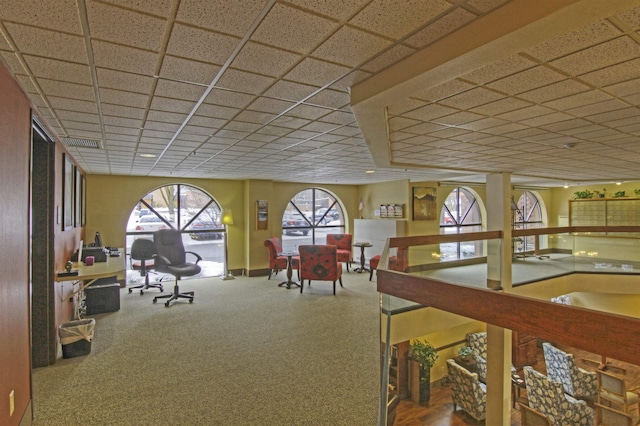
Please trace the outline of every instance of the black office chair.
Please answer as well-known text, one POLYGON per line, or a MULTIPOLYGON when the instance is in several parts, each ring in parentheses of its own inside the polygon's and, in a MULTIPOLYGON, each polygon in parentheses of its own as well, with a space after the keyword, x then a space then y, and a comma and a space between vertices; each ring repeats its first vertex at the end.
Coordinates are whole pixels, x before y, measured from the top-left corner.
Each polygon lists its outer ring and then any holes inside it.
POLYGON ((197 264, 202 258, 196 253, 189 251, 185 251, 181 232, 173 229, 164 229, 154 232, 153 239, 156 253, 154 256, 154 269, 159 272, 173 275, 176 279, 173 293, 154 297, 153 302, 156 303, 157 299, 168 298, 164 305, 168 308, 170 302, 179 298, 185 298, 189 299, 189 303, 193 303, 194 292, 180 292, 178 282, 184 276, 192 276, 200 273, 201 269, 197 264), (190 263, 186 261, 186 253, 194 255, 197 259, 195 263, 190 263))
POLYGON ((145 282, 142 284, 129 287, 129 293, 132 293, 133 289, 141 288, 140 295, 144 294, 144 290, 151 288, 157 288, 163 293, 163 286, 160 282, 154 283, 150 283, 149 280, 150 269, 153 269, 154 265, 153 255, 155 254, 155 246, 152 240, 146 239, 135 239, 132 244, 130 253, 131 263, 132 270, 140 271, 140 275, 145 278, 145 282))

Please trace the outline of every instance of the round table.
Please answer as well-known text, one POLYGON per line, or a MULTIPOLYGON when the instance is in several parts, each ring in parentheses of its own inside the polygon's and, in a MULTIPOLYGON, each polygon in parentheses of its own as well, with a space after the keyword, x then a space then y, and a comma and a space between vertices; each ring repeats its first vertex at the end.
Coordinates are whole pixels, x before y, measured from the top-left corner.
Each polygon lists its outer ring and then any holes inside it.
POLYGON ((297 256, 299 254, 296 252, 284 252, 277 254, 280 256, 287 256, 287 280, 280 283, 278 286, 286 286, 287 289, 289 289, 293 286, 300 287, 300 284, 297 282, 292 280, 292 260, 293 256, 297 256))
POLYGON ((359 268, 354 269, 354 271, 359 273, 364 272, 369 272, 370 270, 369 269, 365 267, 365 248, 368 247, 372 247, 372 244, 368 242, 356 242, 357 243, 353 244, 354 247, 358 247, 361 249, 360 266, 359 268))

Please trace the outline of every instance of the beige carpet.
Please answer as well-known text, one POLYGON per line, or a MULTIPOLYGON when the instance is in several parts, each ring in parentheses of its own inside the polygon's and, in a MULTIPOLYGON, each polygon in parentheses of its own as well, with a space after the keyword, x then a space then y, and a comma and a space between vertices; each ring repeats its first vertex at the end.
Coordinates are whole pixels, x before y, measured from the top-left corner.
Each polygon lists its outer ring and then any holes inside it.
MULTIPOLYGON (((368 274, 343 273, 344 288, 337 287, 337 296, 332 296, 331 282, 313 282, 303 293, 276 286, 285 277, 283 272, 271 279, 238 277, 230 282, 211 277, 181 282, 181 289, 196 291, 194 304, 179 300, 167 309, 161 301, 153 305, 152 300, 159 290, 149 290, 143 295, 121 289, 121 311, 97 315, 92 351, 88 356, 59 360, 54 366, 33 370, 34 425, 374 425, 377 420, 379 385, 379 304, 374 282, 368 282, 368 274)), ((168 282, 165 291, 172 287, 168 282)))

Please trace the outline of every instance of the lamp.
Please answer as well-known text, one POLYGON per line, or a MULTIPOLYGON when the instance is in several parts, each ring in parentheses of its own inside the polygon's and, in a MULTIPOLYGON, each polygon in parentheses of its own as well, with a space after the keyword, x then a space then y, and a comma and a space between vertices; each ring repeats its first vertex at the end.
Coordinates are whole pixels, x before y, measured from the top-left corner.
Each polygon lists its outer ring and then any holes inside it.
POLYGON ((228 268, 228 225, 233 225, 233 217, 231 209, 223 209, 221 213, 221 223, 225 226, 224 239, 225 254, 224 269, 224 274, 222 277, 223 280, 231 280, 235 279, 235 278, 228 268))

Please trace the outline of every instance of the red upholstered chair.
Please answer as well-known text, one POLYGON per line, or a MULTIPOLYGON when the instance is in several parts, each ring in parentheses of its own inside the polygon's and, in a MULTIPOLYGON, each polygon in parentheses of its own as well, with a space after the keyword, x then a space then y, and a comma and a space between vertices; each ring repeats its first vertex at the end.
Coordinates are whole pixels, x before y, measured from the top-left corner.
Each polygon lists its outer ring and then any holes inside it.
POLYGON ((346 264, 347 271, 349 271, 349 266, 352 261, 352 234, 327 234, 326 239, 326 245, 334 245, 337 247, 338 259, 339 262, 345 262, 346 264))
MULTIPOLYGON (((389 269, 404 272, 408 269, 408 247, 399 247, 397 250, 397 256, 390 256, 389 261, 389 269)), ((377 269, 380 259, 380 255, 375 255, 369 260, 370 266, 370 276, 369 280, 371 281, 373 274, 374 270, 378 270, 377 269)))
POLYGON ((309 286, 312 280, 333 281, 333 293, 335 296, 336 286, 336 281, 339 281, 341 287, 343 286, 341 277, 342 271, 342 265, 337 259, 337 248, 333 245, 299 245, 300 261, 300 274, 301 284, 300 291, 302 294, 305 279, 309 280, 309 286))
MULTIPOLYGON (((275 275, 281 270, 287 270, 287 256, 280 256, 277 254, 282 252, 281 238, 273 237, 264 241, 264 246, 267 248, 269 256, 269 275, 268 279, 271 279, 272 273, 275 275)), ((292 269, 298 270, 298 277, 299 275, 299 256, 294 256, 292 259, 292 269)))

